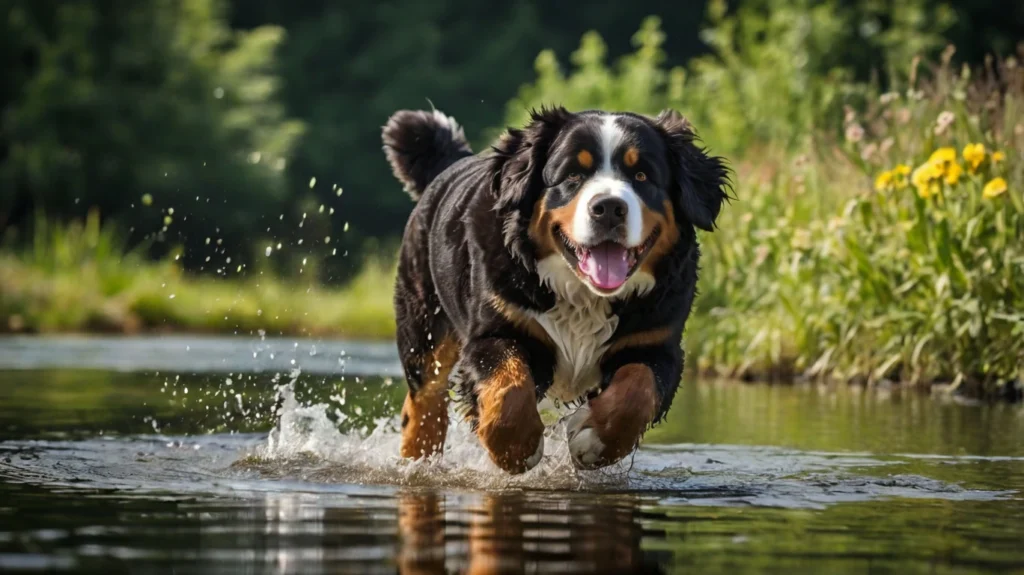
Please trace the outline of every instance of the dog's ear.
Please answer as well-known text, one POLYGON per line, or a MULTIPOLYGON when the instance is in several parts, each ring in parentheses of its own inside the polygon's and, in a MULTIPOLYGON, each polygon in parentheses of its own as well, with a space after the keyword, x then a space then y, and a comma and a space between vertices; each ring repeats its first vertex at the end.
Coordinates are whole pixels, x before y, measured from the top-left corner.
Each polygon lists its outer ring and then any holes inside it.
POLYGON ((550 147, 558 133, 573 115, 561 106, 531 111, 531 122, 523 129, 509 129, 492 148, 495 152, 493 156, 493 190, 496 196, 495 210, 502 225, 503 242, 514 258, 531 270, 534 266, 534 255, 527 242, 527 234, 534 205, 541 197, 544 187, 542 174, 550 147))
POLYGON ((708 232, 712 230, 723 203, 729 197, 726 191, 730 188, 729 171, 723 158, 708 155, 704 149, 698 146, 699 141, 688 120, 674 110, 668 109, 661 112, 654 122, 661 131, 667 143, 669 160, 673 175, 677 205, 683 215, 693 225, 708 232))

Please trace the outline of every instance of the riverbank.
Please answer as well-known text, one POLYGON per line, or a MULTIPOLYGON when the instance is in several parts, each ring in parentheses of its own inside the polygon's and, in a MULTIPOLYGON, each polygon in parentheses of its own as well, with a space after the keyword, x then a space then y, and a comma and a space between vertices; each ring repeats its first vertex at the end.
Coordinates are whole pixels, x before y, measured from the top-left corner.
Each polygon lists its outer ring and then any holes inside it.
POLYGON ((391 296, 394 276, 392 266, 381 259, 369 258, 362 271, 343 288, 327 288, 312 280, 302 281, 301 277, 285 280, 264 271, 238 273, 226 278, 185 274, 173 256, 154 262, 133 253, 123 254, 114 229, 101 226, 97 216, 93 215, 85 222, 75 222, 66 226, 52 227, 28 249, 7 248, 0 252, 0 333, 119 333, 130 334, 154 332, 328 336, 358 339, 387 339, 395 336, 391 296))

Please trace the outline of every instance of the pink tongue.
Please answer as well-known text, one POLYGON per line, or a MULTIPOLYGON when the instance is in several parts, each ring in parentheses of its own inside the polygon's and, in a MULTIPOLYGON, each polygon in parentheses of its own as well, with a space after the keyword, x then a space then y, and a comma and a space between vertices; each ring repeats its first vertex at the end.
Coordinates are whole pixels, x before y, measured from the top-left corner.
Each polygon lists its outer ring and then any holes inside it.
POLYGON ((613 242, 605 242, 590 249, 579 262, 579 268, 590 280, 593 285, 604 290, 613 290, 618 288, 626 281, 629 268, 627 250, 622 246, 613 242))

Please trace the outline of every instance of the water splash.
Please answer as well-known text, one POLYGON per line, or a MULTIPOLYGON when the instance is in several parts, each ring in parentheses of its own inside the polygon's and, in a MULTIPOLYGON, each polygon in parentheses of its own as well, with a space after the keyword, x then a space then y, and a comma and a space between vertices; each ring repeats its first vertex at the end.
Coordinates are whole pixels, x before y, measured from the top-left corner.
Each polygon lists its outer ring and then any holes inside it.
POLYGON ((598 487, 627 487, 631 459, 599 471, 581 471, 572 466, 563 422, 547 427, 545 434, 545 456, 537 467, 521 475, 512 476, 499 469, 491 460, 466 422, 450 409, 451 422, 443 454, 416 461, 404 459, 399 455, 401 438, 398 416, 378 418, 371 430, 342 432, 338 429, 346 415, 334 409, 335 420, 328 416, 333 408, 327 404, 302 405, 296 398, 294 387, 299 374, 293 374, 292 379, 279 388, 278 419, 265 444, 239 463, 244 467, 251 466, 264 474, 279 477, 293 476, 299 470, 305 480, 330 483, 347 482, 495 490, 524 489, 574 490, 598 487))

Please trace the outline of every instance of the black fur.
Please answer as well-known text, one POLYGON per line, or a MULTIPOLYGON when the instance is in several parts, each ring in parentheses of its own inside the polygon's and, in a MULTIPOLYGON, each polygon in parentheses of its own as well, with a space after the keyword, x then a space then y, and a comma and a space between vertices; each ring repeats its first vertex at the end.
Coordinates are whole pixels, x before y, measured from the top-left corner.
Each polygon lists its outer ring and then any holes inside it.
MULTIPOLYGON (((468 157, 468 145, 435 119, 439 113, 398 112, 384 129, 385 149, 400 181, 423 194, 410 216, 403 238, 395 296, 398 347, 413 395, 421 387, 427 366, 422 365, 424 355, 445 337, 457 340, 462 351, 453 374, 472 407, 476 386, 512 356, 528 364, 540 399, 552 383, 558 351, 494 309, 495 297, 529 314, 541 314, 555 306, 556 296, 538 277, 536 245, 527 233, 533 212, 544 197, 570 192, 564 172, 572 170, 573 138, 593 131, 605 116, 600 112, 571 113, 560 107, 533 113, 528 127, 510 130, 486 153, 468 157)), ((612 347, 624 338, 657 329, 669 334, 663 340, 623 348, 599 358, 603 386, 607 386, 616 370, 629 362, 647 365, 655 376, 661 419, 670 406, 682 373, 681 335, 695 296, 699 253, 694 227, 710 231, 726 197, 727 170, 722 159, 709 156, 695 145, 694 133, 678 113, 664 112, 656 119, 630 114, 617 115, 625 126, 627 142, 645 150, 644 202, 659 209, 666 200, 672 208, 678 238, 654 264, 655 286, 647 293, 613 301, 612 312, 618 316, 619 326, 607 344, 612 347)))
POLYGON ((456 160, 472 154, 471 148, 464 135, 462 128, 451 118, 437 111, 399 111, 390 118, 382 130, 383 148, 394 174, 414 200, 418 199, 429 183, 456 160))
POLYGON ((725 191, 729 181, 727 168, 723 158, 707 155, 705 150, 697 147, 698 138, 687 120, 674 110, 665 110, 657 118, 657 125, 664 133, 670 149, 673 153, 670 162, 678 188, 679 208, 692 224, 703 230, 711 231, 717 218, 723 203, 728 197, 725 191))

